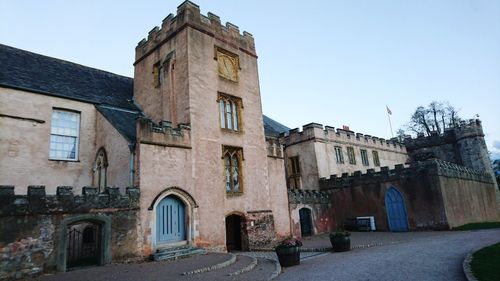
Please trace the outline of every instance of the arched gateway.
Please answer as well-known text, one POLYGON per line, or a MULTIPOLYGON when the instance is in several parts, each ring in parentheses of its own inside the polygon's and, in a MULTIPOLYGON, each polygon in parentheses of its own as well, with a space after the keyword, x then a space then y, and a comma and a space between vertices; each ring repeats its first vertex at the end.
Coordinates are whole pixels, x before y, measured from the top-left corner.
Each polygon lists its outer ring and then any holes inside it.
POLYGON ((389 227, 390 231, 397 232, 403 232, 408 231, 408 223, 406 209, 404 199, 400 192, 394 187, 390 187, 387 191, 385 197, 385 204, 387 215, 389 227))
POLYGON ((170 195, 162 199, 159 203, 156 209, 156 216, 157 220, 156 225, 156 236, 158 244, 167 243, 171 243, 186 240, 186 231, 185 227, 186 223, 186 215, 185 206, 183 202, 174 196, 170 195))

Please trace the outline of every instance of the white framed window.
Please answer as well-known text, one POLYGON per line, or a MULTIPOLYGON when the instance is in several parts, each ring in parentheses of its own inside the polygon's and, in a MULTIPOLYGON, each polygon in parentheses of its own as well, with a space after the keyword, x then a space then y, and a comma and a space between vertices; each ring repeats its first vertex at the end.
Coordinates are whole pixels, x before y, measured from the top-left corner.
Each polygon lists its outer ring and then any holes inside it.
POLYGON ((76 112, 54 109, 52 113, 50 143, 49 158, 55 160, 67 160, 74 161, 78 160, 79 126, 80 128, 80 114, 76 112))

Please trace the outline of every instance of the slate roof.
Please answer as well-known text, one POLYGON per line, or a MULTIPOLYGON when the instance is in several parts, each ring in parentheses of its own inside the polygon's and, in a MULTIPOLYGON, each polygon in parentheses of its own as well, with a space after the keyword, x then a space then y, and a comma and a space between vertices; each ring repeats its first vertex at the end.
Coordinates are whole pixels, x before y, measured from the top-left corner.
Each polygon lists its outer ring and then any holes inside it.
MULTIPOLYGON (((132 102, 133 96, 133 79, 97 69, 46 56, 0 44, 0 86, 76 100, 95 104, 98 111, 130 142, 135 142, 136 136, 136 118, 144 113, 132 102)), ((265 136, 278 137, 280 133, 290 130, 289 128, 263 114, 265 136)))
POLYGON ((137 110, 136 106, 127 100, 132 100, 133 94, 133 79, 108 72, 88 67, 62 60, 30 52, 0 44, 0 86, 13 88, 81 101, 97 104, 107 104, 128 109, 137 110))
POLYGON ((280 133, 286 132, 290 130, 291 129, 282 124, 270 118, 265 115, 263 115, 263 119, 265 132, 265 136, 278 137, 280 133))
POLYGON ((136 137, 136 118, 142 115, 140 112, 134 111, 125 110, 104 105, 97 105, 96 107, 99 112, 115 127, 117 131, 129 141, 129 143, 135 143, 136 137))

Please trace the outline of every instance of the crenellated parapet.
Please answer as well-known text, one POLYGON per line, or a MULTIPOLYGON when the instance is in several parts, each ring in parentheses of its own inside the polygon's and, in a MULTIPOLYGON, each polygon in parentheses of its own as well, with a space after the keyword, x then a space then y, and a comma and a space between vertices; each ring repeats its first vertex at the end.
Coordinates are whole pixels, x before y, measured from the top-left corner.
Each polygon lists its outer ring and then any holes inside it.
POLYGON ((267 156, 271 157, 280 158, 284 158, 284 151, 283 147, 282 140, 281 138, 278 138, 266 136, 267 154, 267 156))
POLYGON ((124 195, 118 187, 108 187, 104 193, 99 193, 97 187, 83 187, 82 194, 74 194, 72 186, 59 186, 55 195, 48 195, 45 190, 45 186, 28 186, 27 194, 15 194, 14 190, 14 186, 4 185, 0 185, 0 216, 44 214, 65 213, 85 213, 114 210, 135 210, 139 208, 139 202, 140 192, 138 188, 127 188, 124 195))
POLYGON ((394 170, 387 167, 381 167, 380 171, 376 172, 372 169, 368 169, 366 173, 362 173, 361 171, 357 171, 351 174, 344 173, 340 176, 332 175, 328 178, 320 178, 320 189, 324 190, 363 185, 376 184, 384 182, 394 181, 408 179, 417 180, 422 177, 431 175, 490 183, 494 183, 490 175, 485 172, 472 169, 452 163, 434 159, 432 160, 413 162, 409 165, 400 164, 396 165, 394 170))
POLYGON ((172 127, 172 123, 168 121, 161 121, 157 123, 147 118, 140 118, 137 123, 138 129, 138 142, 140 143, 174 147, 187 148, 191 148, 191 132, 189 124, 178 124, 177 128, 172 127))
POLYGON ((329 192, 325 191, 312 190, 290 189, 288 193, 289 204, 330 204, 331 202, 330 198, 331 196, 329 192))
POLYGON ((244 30, 241 35, 238 26, 228 22, 222 26, 220 17, 209 12, 206 16, 201 14, 199 6, 187 0, 177 7, 177 15, 169 14, 163 21, 161 27, 156 26, 148 33, 148 37, 140 41, 136 48, 136 63, 149 53, 165 43, 182 30, 189 27, 211 36, 251 55, 256 56, 254 40, 253 36, 244 30))
POLYGON ((369 135, 368 134, 356 133, 352 131, 339 128, 335 129, 334 127, 328 126, 323 127, 323 125, 318 123, 310 123, 302 127, 302 131, 297 128, 290 130, 286 136, 286 134, 282 134, 285 140, 285 146, 289 146, 295 144, 307 141, 315 141, 334 142, 349 143, 359 145, 363 145, 375 147, 382 149, 405 152, 406 150, 405 146, 402 144, 395 138, 388 140, 369 135))
POLYGON ((465 138, 484 137, 484 133, 482 127, 480 119, 471 119, 467 121, 461 121, 459 125, 455 127, 445 129, 444 133, 440 134, 435 131, 431 132, 430 136, 424 136, 423 134, 419 134, 415 139, 409 136, 404 139, 404 143, 408 150, 415 150, 420 148, 429 147, 433 147, 442 145, 447 144, 452 144, 460 140, 465 138))

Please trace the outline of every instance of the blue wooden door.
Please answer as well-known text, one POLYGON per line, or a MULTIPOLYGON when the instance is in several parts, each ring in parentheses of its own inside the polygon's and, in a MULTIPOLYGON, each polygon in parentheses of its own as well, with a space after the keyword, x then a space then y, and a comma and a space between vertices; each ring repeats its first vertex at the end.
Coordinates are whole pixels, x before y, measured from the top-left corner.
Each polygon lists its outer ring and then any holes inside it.
POLYGON ((157 225, 157 242, 162 243, 167 243, 185 240, 185 210, 184 205, 181 201, 174 197, 168 196, 159 203, 157 207, 157 225))
POLYGON ((404 199, 398 190, 391 186, 386 193, 385 198, 385 204, 389 225, 389 230, 396 232, 401 232, 408 231, 408 223, 406 210, 405 206, 404 199))

